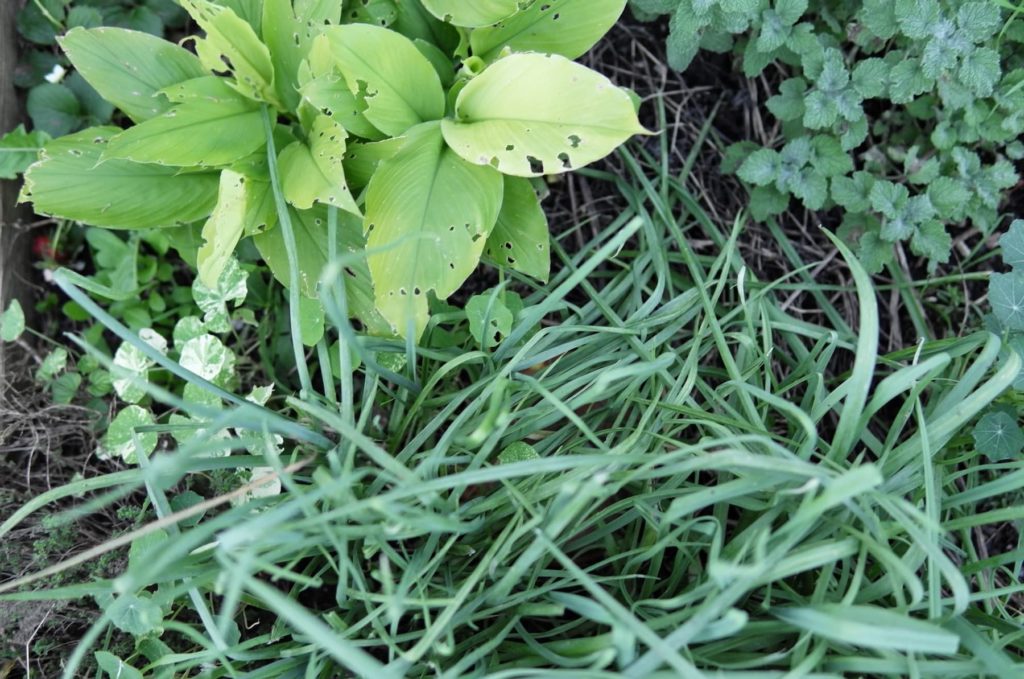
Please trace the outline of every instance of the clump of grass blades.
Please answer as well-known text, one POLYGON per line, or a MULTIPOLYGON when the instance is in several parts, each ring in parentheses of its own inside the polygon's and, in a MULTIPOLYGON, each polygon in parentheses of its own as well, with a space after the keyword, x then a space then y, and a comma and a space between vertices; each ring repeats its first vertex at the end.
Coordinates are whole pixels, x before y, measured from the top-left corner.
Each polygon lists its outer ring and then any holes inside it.
MULTIPOLYGON (((134 542, 139 555, 119 578, 47 591, 4 592, 0 600, 93 596, 108 603, 66 670, 69 677, 109 631, 120 601, 149 600, 158 605, 176 646, 161 653, 145 643, 126 661, 151 676, 260 677, 405 676, 737 677, 883 675, 943 677, 1014 676, 1020 672, 1021 637, 1014 607, 1022 550, 996 556, 978 554, 978 531, 988 523, 1024 518, 1018 494, 1024 469, 1019 463, 983 464, 961 428, 1013 383, 1022 363, 989 334, 925 343, 894 354, 878 355, 878 312, 870 280, 848 257, 861 304, 856 329, 808 324, 782 310, 774 282, 755 281, 736 252, 742 225, 721 233, 679 181, 626 152, 627 179, 615 179, 631 207, 581 253, 556 249, 564 263, 553 284, 528 296, 525 318, 493 353, 456 348, 424 350, 357 338, 331 303, 343 337, 365 359, 360 380, 342 356, 342 394, 288 399, 288 412, 271 413, 237 399, 210 429, 227 425, 288 439, 284 455, 208 457, 231 441, 198 443, 146 460, 136 469, 80 481, 41 497, 0 525, 0 536, 47 502, 77 493, 105 491, 68 519, 143 485, 162 520, 82 558, 134 542), (198 524, 179 524, 166 499, 186 473, 270 465, 283 480, 284 494, 236 507, 212 498, 198 524), (539 457, 500 463, 498 453, 517 441, 532 445, 539 457), (414 355, 401 376, 378 367, 387 352, 414 355), (698 235, 719 245, 716 256, 698 255, 688 243, 698 235), (387 438, 375 441, 363 432, 384 413, 387 438)), ((175 407, 194 407, 150 386, 151 394, 175 407)))

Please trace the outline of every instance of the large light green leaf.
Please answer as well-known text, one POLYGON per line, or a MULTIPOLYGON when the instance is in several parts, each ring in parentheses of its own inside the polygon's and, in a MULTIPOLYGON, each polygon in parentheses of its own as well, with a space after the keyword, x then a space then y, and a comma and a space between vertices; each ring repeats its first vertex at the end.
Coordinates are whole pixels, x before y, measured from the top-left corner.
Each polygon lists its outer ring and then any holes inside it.
POLYGON ((439 119, 444 115, 445 97, 438 75, 428 59, 416 48, 412 41, 398 33, 377 26, 363 25, 346 25, 326 28, 317 41, 326 41, 327 48, 357 101, 366 108, 361 112, 370 123, 389 136, 398 136, 421 122, 439 119))
POLYGON ((314 202, 329 204, 360 216, 361 212, 355 202, 346 182, 343 164, 346 148, 346 133, 343 127, 327 116, 318 116, 309 134, 308 143, 296 142, 283 149, 279 157, 279 166, 283 181, 283 191, 286 199, 297 208, 304 210, 312 207, 314 202))
POLYGON ((588 51, 616 22, 624 11, 627 0, 547 0, 536 2, 521 12, 493 26, 477 29, 471 35, 470 43, 474 54, 486 60, 494 59, 503 48, 507 46, 517 52, 538 52, 559 54, 571 59, 575 59, 588 51))
POLYGON ((395 137, 377 142, 349 144, 347 151, 344 164, 345 171, 350 187, 356 189, 366 187, 378 167, 379 163, 394 156, 406 141, 405 137, 395 137))
POLYGON ((562 56, 527 53, 510 55, 496 62, 469 83, 458 96, 455 108, 456 118, 443 120, 442 127, 445 139, 460 156, 472 163, 494 166, 505 174, 528 177, 569 171, 603 158, 632 135, 646 132, 638 121, 631 97, 603 76, 562 56))
POLYGON ((232 101, 215 102, 199 99, 187 101, 158 117, 139 124, 112 138, 104 154, 104 159, 121 159, 183 167, 204 166, 222 166, 238 160, 252 153, 264 145, 264 132, 261 115, 252 102, 239 98, 232 101))
POLYGON ((212 72, 230 71, 235 79, 234 86, 247 97, 283 108, 276 94, 273 63, 268 49, 260 40, 252 25, 238 16, 232 9, 214 4, 208 0, 178 0, 206 33, 206 37, 195 40, 197 54, 205 67, 212 72))
POLYGON ((300 90, 303 100, 315 109, 320 114, 329 116, 336 120, 348 131, 354 135, 368 140, 380 140, 385 136, 368 121, 360 110, 360 105, 340 74, 326 74, 312 78, 301 85, 300 90))
POLYGON ((313 35, 318 34, 324 21, 303 21, 293 10, 292 0, 264 0, 263 11, 262 32, 264 41, 268 47, 274 67, 275 86, 278 98, 289 110, 294 110, 299 102, 299 96, 297 91, 299 67, 309 49, 313 35))
POLYGON ((486 252, 489 257, 500 265, 509 267, 543 282, 547 281, 550 271, 550 255, 548 222, 530 181, 522 178, 506 176, 504 180, 504 197, 501 210, 494 228, 487 241, 486 252))
POLYGON ((503 179, 496 170, 467 163, 446 147, 437 123, 427 123, 409 131, 407 142, 395 156, 380 164, 367 189, 365 226, 367 233, 368 263, 376 293, 377 307, 399 334, 418 337, 428 321, 427 293, 432 290, 442 299, 454 293, 469 276, 477 265, 486 239, 497 219, 502 201, 503 179))
POLYGON ((212 214, 203 227, 202 235, 205 242, 199 250, 197 259, 200 278, 207 287, 214 289, 221 274, 224 270, 245 230, 245 221, 247 210, 247 190, 246 177, 230 170, 224 170, 220 177, 218 201, 212 214))
POLYGON ((529 6, 534 0, 421 0, 423 6, 439 19, 447 23, 463 27, 478 27, 493 24, 514 14, 524 7, 529 6))
POLYGON ((121 131, 117 128, 105 127, 90 129, 53 141, 44 148, 39 162, 32 166, 26 174, 21 200, 32 202, 39 213, 111 228, 132 228, 165 227, 189 223, 207 217, 215 205, 218 189, 218 173, 209 172, 180 174, 176 168, 148 165, 122 160, 100 161, 110 137, 121 131))
POLYGON ((119 108, 135 121, 144 121, 170 109, 170 102, 156 95, 160 90, 180 82, 204 75, 202 64, 193 54, 174 44, 141 32, 109 27, 91 29, 74 28, 59 41, 76 69, 99 93, 102 97, 119 108))
MULTIPOLYGON (((339 212, 337 253, 346 260, 344 268, 346 297, 350 315, 359 319, 370 334, 383 335, 389 334, 389 328, 375 308, 372 284, 364 256, 365 240, 362 231, 362 220, 348 212, 339 212)), ((329 260, 329 246, 326 207, 316 206, 311 210, 291 211, 300 272, 300 292, 308 298, 319 298, 318 283, 329 260)), ((256 236, 253 240, 276 279, 284 286, 290 285, 290 268, 281 226, 256 236)))

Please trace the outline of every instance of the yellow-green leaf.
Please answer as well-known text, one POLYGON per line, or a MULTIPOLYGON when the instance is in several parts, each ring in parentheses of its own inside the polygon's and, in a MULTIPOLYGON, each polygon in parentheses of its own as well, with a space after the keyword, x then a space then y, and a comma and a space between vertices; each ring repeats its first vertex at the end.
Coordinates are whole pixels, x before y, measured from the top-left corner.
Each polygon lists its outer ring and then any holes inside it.
POLYGON ((427 123, 409 131, 406 143, 392 158, 380 164, 367 189, 365 228, 367 233, 368 263, 375 290, 378 308, 399 335, 418 337, 425 328, 428 318, 427 293, 433 290, 442 300, 455 292, 475 269, 487 238, 497 219, 502 202, 503 180, 496 170, 467 163, 445 145, 437 123, 427 123))
MULTIPOLYGON (((398 136, 421 122, 440 119, 445 112, 445 97, 438 75, 428 59, 416 48, 412 41, 398 33, 376 26, 354 24, 327 28, 314 42, 324 42, 357 102, 366 109, 361 112, 372 125, 389 136, 398 136)), ((313 50, 324 49, 314 45, 313 50)))
POLYGON ((21 200, 33 202, 38 213, 111 228, 133 228, 166 227, 189 223, 207 217, 215 206, 218 190, 218 174, 214 172, 182 173, 176 168, 142 164, 123 160, 100 161, 109 139, 121 130, 111 127, 90 129, 53 141, 43 149, 40 160, 27 171, 21 200))
POLYGON ((624 11, 627 0, 545 0, 533 4, 524 10, 492 26, 474 30, 470 37, 473 54, 487 60, 493 60, 505 46, 516 52, 530 52, 553 53, 574 59, 586 53, 616 22, 624 11))
POLYGON ((158 117, 139 124, 112 138, 104 154, 104 159, 121 159, 183 167, 202 166, 222 166, 238 160, 256 151, 265 144, 261 115, 250 101, 240 98, 232 101, 212 101, 196 99, 184 103, 158 117))
POLYGON ((110 27, 102 27, 92 29, 74 28, 59 41, 77 71, 106 100, 119 108, 135 121, 147 120, 169 109, 171 103, 156 95, 159 91, 177 83, 204 75, 202 64, 193 54, 174 44, 145 33, 110 27))
POLYGON ((458 95, 454 119, 443 120, 442 128, 446 141, 463 159, 476 164, 493 166, 506 174, 527 177, 566 172, 603 158, 633 135, 647 132, 639 123, 631 96, 603 76, 562 56, 526 53, 511 55, 499 60, 470 82, 458 95))
POLYGON ((318 116, 315 121, 307 143, 295 142, 284 149, 279 155, 279 165, 285 198, 294 206, 303 210, 311 208, 314 202, 329 204, 357 215, 361 213, 346 183, 343 163, 346 147, 346 133, 343 127, 326 116, 318 116))
POLYGON ((246 197, 247 188, 245 176, 229 170, 225 170, 221 173, 217 206, 203 227, 204 245, 199 249, 197 261, 200 280, 209 288, 214 288, 245 230, 245 221, 247 204, 246 197))
POLYGON ((233 84, 240 93, 254 100, 266 102, 282 108, 275 91, 274 66, 268 49, 260 40, 252 26, 229 8, 221 6, 207 0, 179 0, 181 4, 206 33, 206 37, 195 40, 197 54, 205 67, 212 72, 230 71, 236 80, 233 84))
POLYGON ((424 7, 440 20, 458 26, 472 28, 489 25, 511 16, 522 8, 530 5, 534 0, 421 0, 424 7))
POLYGON ((500 265, 506 266, 543 282, 547 282, 550 271, 550 255, 548 222, 535 191, 528 179, 506 176, 504 180, 504 197, 501 210, 494 228, 487 241, 486 255, 500 265))

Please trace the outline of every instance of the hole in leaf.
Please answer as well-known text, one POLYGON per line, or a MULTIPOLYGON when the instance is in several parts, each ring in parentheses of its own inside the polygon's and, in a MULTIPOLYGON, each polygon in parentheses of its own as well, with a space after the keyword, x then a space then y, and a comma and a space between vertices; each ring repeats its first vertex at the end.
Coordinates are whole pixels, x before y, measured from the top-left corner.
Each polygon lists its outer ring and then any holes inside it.
POLYGON ((535 174, 544 174, 544 166, 543 162, 535 157, 531 156, 527 156, 526 159, 530 166, 530 171, 535 174))

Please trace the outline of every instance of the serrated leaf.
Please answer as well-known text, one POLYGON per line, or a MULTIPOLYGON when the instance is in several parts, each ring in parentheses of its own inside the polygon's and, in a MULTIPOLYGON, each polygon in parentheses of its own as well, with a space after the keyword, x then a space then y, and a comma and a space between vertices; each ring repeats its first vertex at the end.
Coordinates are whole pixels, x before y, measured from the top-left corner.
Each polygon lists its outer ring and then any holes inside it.
POLYGON ((381 164, 367 188, 365 228, 367 235, 368 263, 375 289, 377 307, 400 335, 417 338, 426 326, 428 315, 426 294, 433 290, 442 300, 454 293, 474 270, 482 252, 486 239, 496 222, 502 201, 503 179, 494 168, 470 164, 446 147, 437 123, 428 123, 409 131, 407 142, 395 156, 381 164))
POLYGON ((763 222, 773 215, 781 214, 788 208, 790 201, 789 195, 779 191, 773 186, 760 186, 754 188, 751 193, 749 204, 751 215, 755 220, 763 222))
POLYGON ((1014 272, 1006 274, 994 273, 990 275, 989 286, 989 301, 996 316, 1005 327, 1014 331, 1024 330, 1024 273, 1014 272))
POLYGON ((934 80, 930 78, 923 72, 921 61, 914 59, 906 59, 897 63, 890 71, 889 90, 890 97, 894 103, 904 104, 910 102, 917 96, 931 89, 934 84, 934 80))
POLYGON ((517 52, 534 52, 559 54, 570 59, 576 59, 588 51, 615 23, 621 15, 626 5, 626 0, 546 0, 532 3, 528 8, 492 26, 479 28, 471 33, 470 38, 473 54, 489 61, 496 57, 505 46, 517 52))
POLYGON ((807 167, 792 175, 787 182, 787 187, 792 194, 803 202, 809 210, 818 210, 823 208, 828 196, 828 179, 813 168, 807 167))
POLYGON ((1001 70, 999 53, 989 47, 978 47, 962 57, 959 70, 957 75, 960 82, 969 88, 974 95, 982 98, 991 96, 1001 75, 1001 70))
POLYGON ((772 149, 761 149, 751 154, 742 164, 736 174, 744 181, 755 186, 766 186, 774 182, 778 176, 781 169, 781 156, 772 149))
POLYGON ((928 188, 928 194, 939 217, 948 220, 956 220, 961 218, 970 199, 970 192, 961 182, 949 177, 937 177, 928 188))
POLYGON ((36 370, 35 375, 35 379, 39 381, 44 382, 51 380, 55 377, 67 367, 69 356, 68 351, 63 347, 57 347, 50 351, 36 370))
POLYGON ((842 176, 833 178, 831 195, 833 200, 849 212, 855 213, 866 212, 871 208, 870 193, 875 181, 870 173, 860 171, 855 173, 850 177, 842 176))
POLYGON ((849 154, 844 151, 840 143, 833 136, 816 136, 812 139, 813 153, 810 161, 813 166, 826 177, 830 177, 847 174, 853 171, 853 161, 849 154))
MULTIPOLYGON (((120 411, 116 417, 111 422, 97 452, 97 456, 101 459, 119 458, 130 464, 136 464, 138 460, 138 446, 144 453, 149 454, 156 448, 159 439, 155 432, 136 432, 136 428, 155 424, 150 412, 136 405, 129 405, 120 411)), ((130 630, 122 628, 125 632, 130 630)))
POLYGON ((976 1, 963 3, 957 10, 957 24, 963 38, 975 43, 983 42, 995 34, 1002 23, 999 9, 995 2, 986 2, 976 1))
POLYGON ((6 310, 0 316, 0 340, 7 342, 13 342, 17 340, 25 330, 25 316, 20 302, 16 299, 12 298, 6 310))
POLYGON ((942 20, 942 12, 937 0, 895 0, 895 16, 901 31, 909 38, 917 40, 924 40, 935 34, 938 23, 942 20))
POLYGON ((499 264, 513 269, 543 282, 547 282, 550 271, 550 255, 548 222, 535 191, 529 180, 506 176, 504 180, 504 194, 501 209, 496 223, 487 241, 485 250, 488 257, 499 264))
POLYGON ((441 21, 462 27, 475 28, 486 26, 496 23, 513 15, 533 2, 533 0, 477 0, 473 2, 467 2, 463 0, 421 0, 423 6, 441 21))
POLYGON ((455 118, 441 121, 444 139, 453 150, 470 163, 495 167, 505 174, 527 177, 566 172, 589 164, 606 156, 632 136, 647 132, 639 123, 631 96, 600 74, 558 55, 530 54, 512 54, 491 65, 461 90, 455 105, 455 118))
POLYGON ((802 78, 793 78, 782 82, 779 89, 781 93, 770 98, 765 104, 775 117, 783 121, 799 120, 804 116, 805 112, 804 98, 807 87, 806 81, 802 78))
POLYGON ((805 97, 804 105, 803 123, 805 127, 814 130, 826 129, 835 124, 839 117, 839 109, 835 100, 820 90, 813 90, 805 97))
POLYGON ((972 435, 977 450, 994 462, 1012 460, 1018 457, 1024 449, 1024 433, 1011 415, 1002 411, 996 411, 985 414, 973 429, 972 435))
POLYGON ((889 181, 876 181, 870 190, 869 197, 872 209, 890 219, 896 219, 906 206, 909 199, 909 191, 904 187, 889 181))
POLYGON ((951 257, 952 240, 943 223, 936 220, 927 220, 916 229, 911 240, 911 249, 914 254, 928 259, 931 265, 947 263, 951 257))
POLYGON ((669 66, 679 72, 687 69, 699 51, 702 33, 702 25, 698 23, 686 2, 679 3, 669 22, 670 31, 666 44, 669 66))
POLYGON ((399 136, 412 127, 422 122, 440 119, 445 113, 445 96, 437 73, 427 58, 417 49, 412 41, 400 34, 377 26, 361 25, 330 26, 315 40, 312 50, 327 52, 334 60, 350 91, 365 108, 361 113, 375 128, 392 137, 399 136))
POLYGON ((876 58, 869 58, 859 62, 854 69, 852 76, 852 82, 854 87, 863 98, 869 99, 883 96, 886 92, 890 69, 888 64, 882 59, 876 58))
POLYGON ((179 46, 144 33, 111 27, 102 27, 88 30, 76 29, 68 32, 61 40, 61 45, 78 72, 108 101, 116 106, 137 122, 147 120, 170 109, 170 103, 163 97, 157 96, 158 92, 175 84, 205 75, 202 65, 195 56, 179 46))

